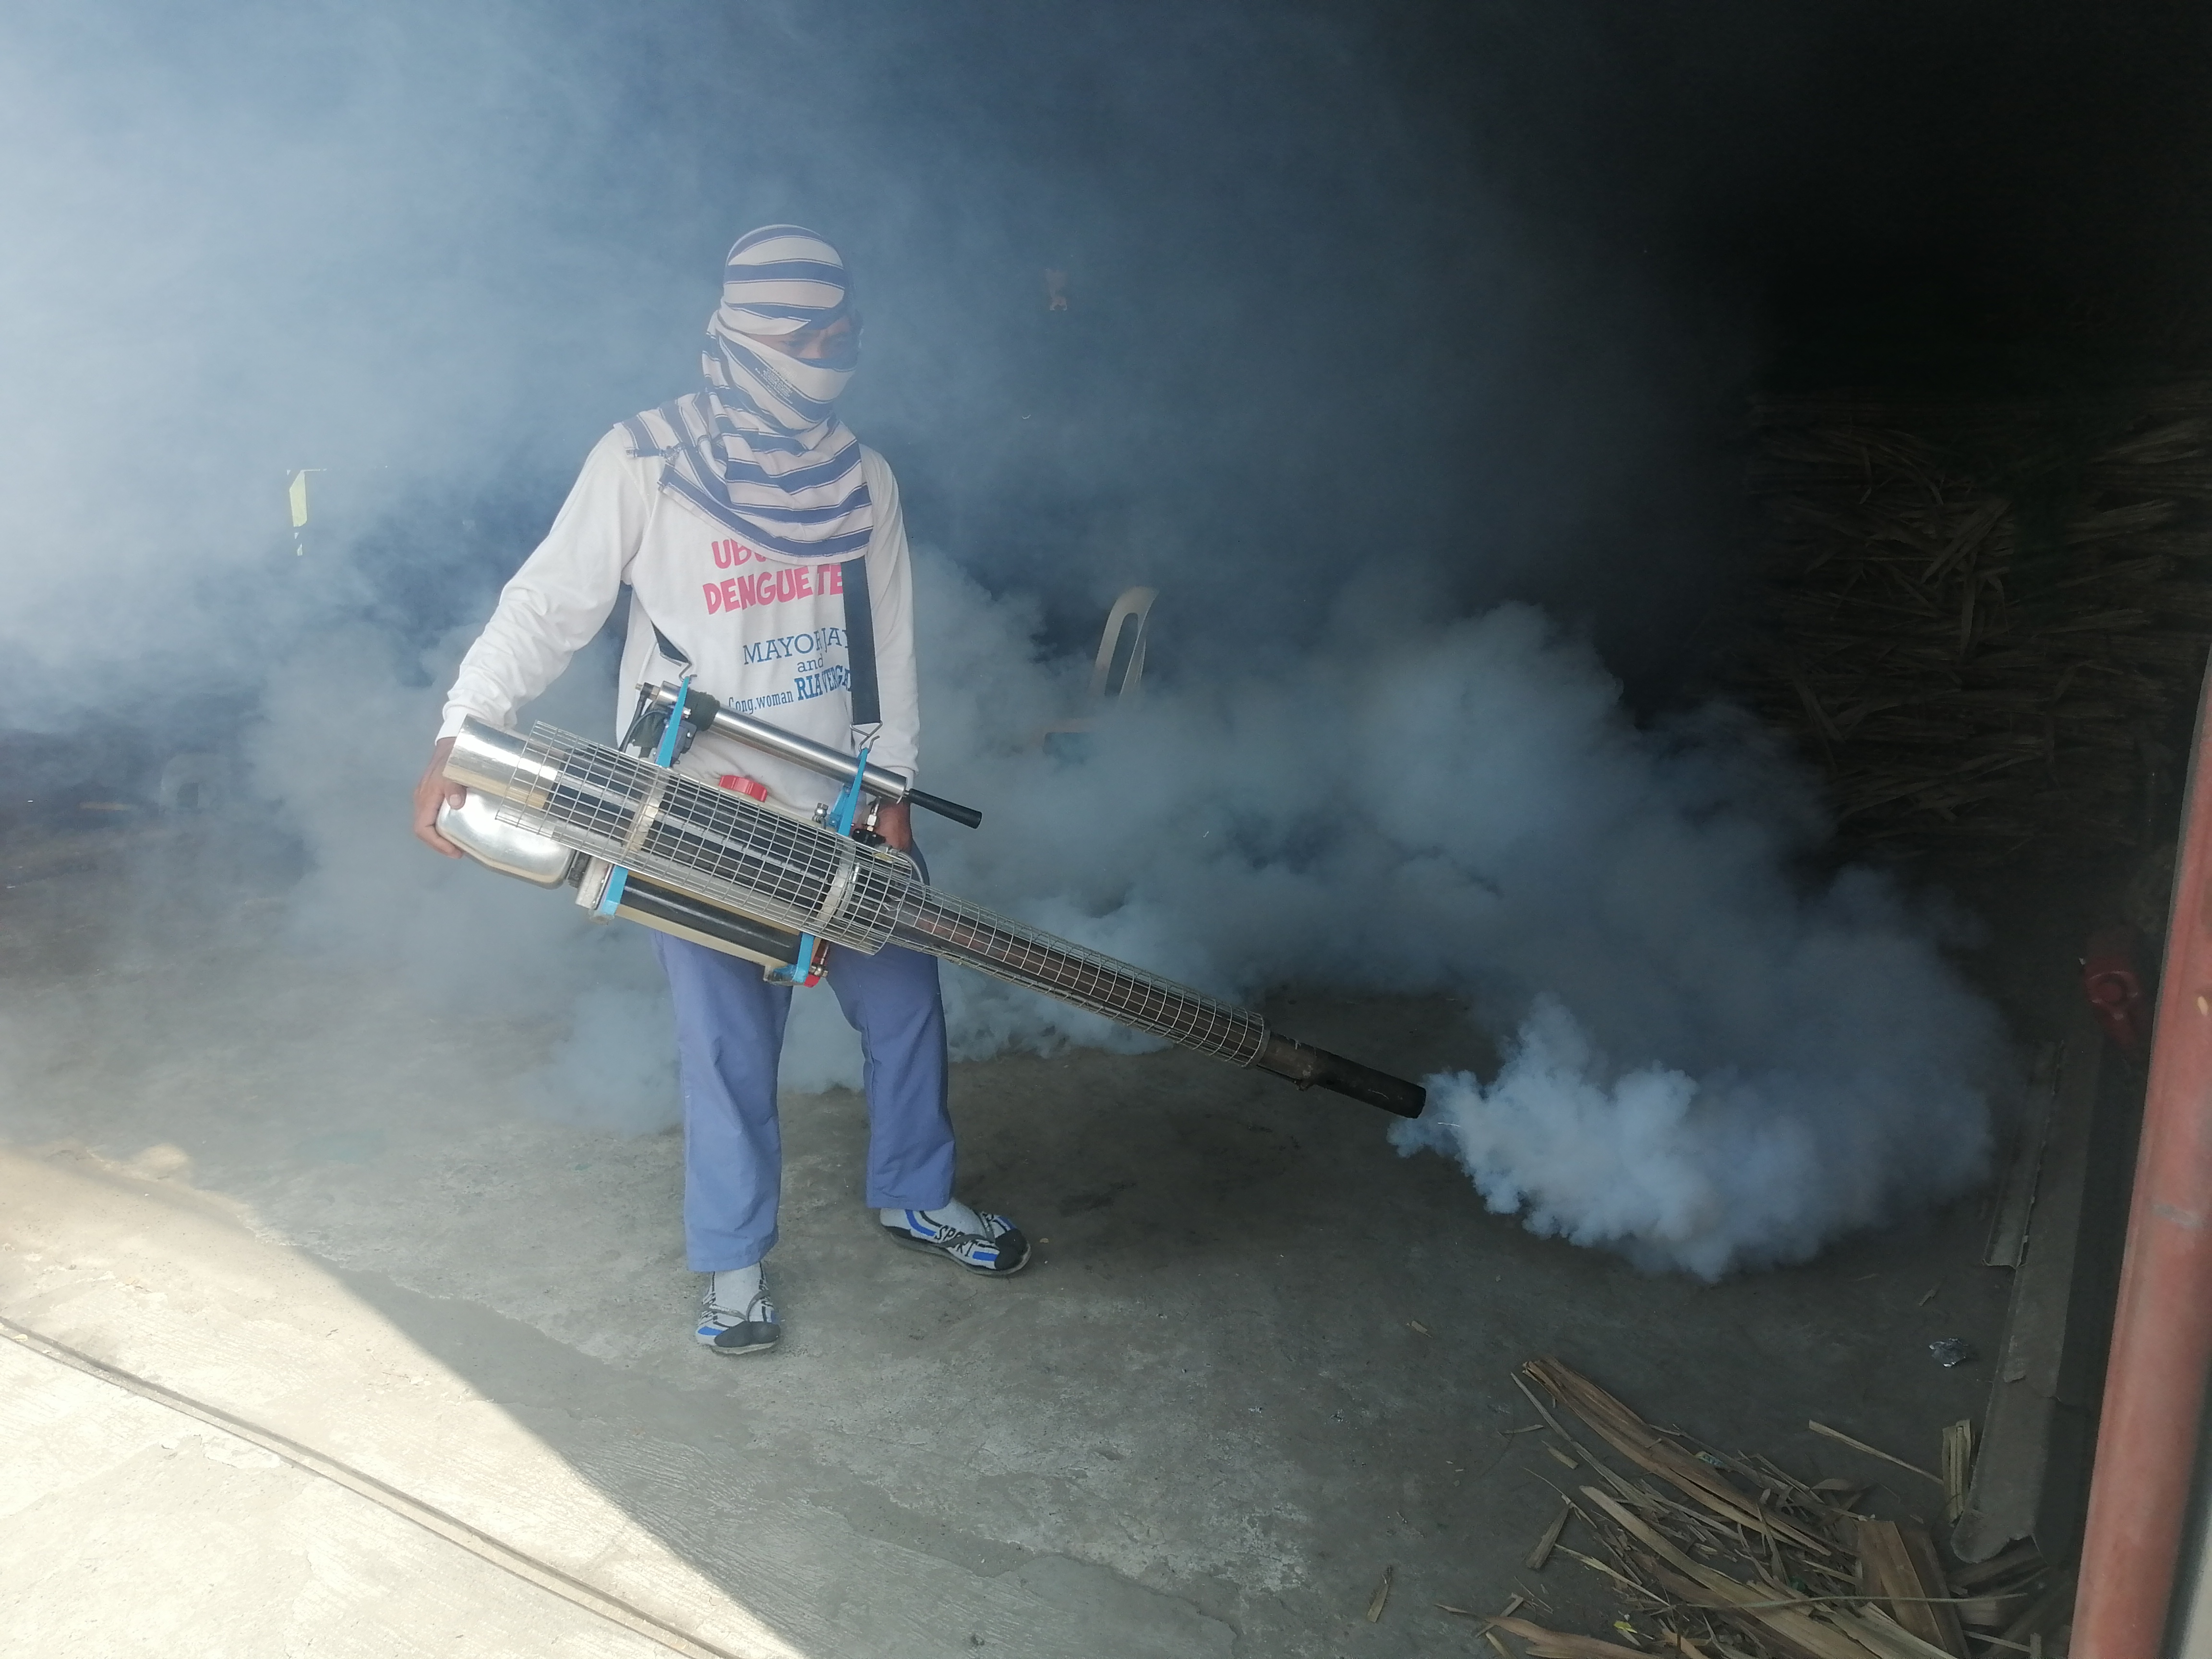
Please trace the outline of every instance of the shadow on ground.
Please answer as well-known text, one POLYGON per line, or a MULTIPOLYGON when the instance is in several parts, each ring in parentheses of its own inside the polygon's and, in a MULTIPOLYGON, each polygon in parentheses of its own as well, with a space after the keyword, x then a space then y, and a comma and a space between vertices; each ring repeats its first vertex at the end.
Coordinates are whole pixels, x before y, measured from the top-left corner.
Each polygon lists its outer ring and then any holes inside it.
MULTIPOLYGON (((1938 1366, 1927 1344, 1948 1336, 1994 1350, 2007 1285, 1979 1264, 1978 1205, 1846 1243, 1808 1266, 1710 1285, 1644 1273, 1491 1216, 1455 1167, 1393 1152, 1379 1113, 1185 1054, 1010 1058, 957 1068, 963 1188, 1012 1213, 1043 1243, 1030 1273, 994 1284, 884 1245, 858 1199, 865 1109, 848 1092, 789 1097, 784 1237, 769 1264, 789 1334, 773 1356, 721 1360, 689 1339, 697 1283, 680 1260, 677 1136, 619 1137, 546 1121, 519 1084, 554 1041, 552 1027, 434 1018, 404 985, 282 945, 281 896, 198 867, 198 907, 149 903, 142 857, 52 858, 0 895, 0 1137, 39 1157, 224 1199, 261 1237, 302 1252, 802 1653, 1375 1656, 1478 1651, 1477 1627, 1436 1604, 1493 1610, 1518 1589, 1559 1626, 1601 1630, 1618 1613, 1601 1578, 1563 1559, 1533 1574, 1521 1562, 1577 1475, 1549 1455, 1510 1374, 1527 1357, 1557 1353, 1660 1421, 1803 1473, 1898 1483, 1892 1506, 1929 1508, 1914 1479, 1807 1433, 1813 1418, 1929 1464, 1942 1424, 1979 1413, 1986 1368, 1938 1366), (1395 1588, 1380 1620, 1364 1617, 1386 1565, 1395 1588)), ((1451 1005, 1299 999, 1281 1010, 1296 1035, 1413 1074, 1476 1053, 1451 1005)), ((9 1315, 34 1327, 68 1298, 10 1289, 9 1315)))

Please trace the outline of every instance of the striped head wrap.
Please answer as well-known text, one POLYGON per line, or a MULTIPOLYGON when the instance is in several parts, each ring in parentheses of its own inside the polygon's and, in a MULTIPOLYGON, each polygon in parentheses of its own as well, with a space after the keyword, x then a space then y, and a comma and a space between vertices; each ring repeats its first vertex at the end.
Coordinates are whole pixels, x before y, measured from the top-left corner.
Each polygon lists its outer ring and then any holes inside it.
POLYGON ((823 238, 798 227, 778 225, 752 230, 733 245, 726 261, 722 302, 710 319, 702 362, 706 387, 629 422, 634 453, 658 453, 665 459, 660 485, 763 549, 796 556, 848 558, 866 551, 873 526, 873 504, 863 479, 859 441, 835 415, 835 404, 858 364, 859 327, 842 258, 823 238), (759 341, 826 327, 849 317, 854 326, 833 356, 820 361, 795 359, 759 341))

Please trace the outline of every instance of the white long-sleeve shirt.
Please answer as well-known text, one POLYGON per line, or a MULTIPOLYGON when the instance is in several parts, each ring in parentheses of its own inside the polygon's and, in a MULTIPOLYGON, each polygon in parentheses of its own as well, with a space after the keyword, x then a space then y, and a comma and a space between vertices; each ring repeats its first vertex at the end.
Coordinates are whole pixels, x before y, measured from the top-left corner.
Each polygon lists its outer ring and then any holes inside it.
MULTIPOLYGON (((841 567, 832 561, 793 558, 761 550, 659 486, 659 458, 632 456, 628 434, 618 426, 596 444, 547 536, 503 589, 493 616, 464 658, 446 704, 440 737, 453 735, 471 715, 505 728, 520 708, 543 692, 604 624, 625 583, 634 592, 615 710, 617 737, 634 714, 639 684, 678 681, 686 667, 662 652, 655 630, 689 658, 694 685, 725 704, 850 754, 859 748, 852 716, 841 567)), ((896 483, 880 455, 863 447, 863 471, 876 515, 866 559, 881 721, 873 732, 870 762, 913 779, 918 756, 919 719, 912 619, 912 577, 896 483)), ((760 780, 777 801, 806 811, 836 796, 836 781, 711 732, 700 735, 678 768, 706 779, 734 773, 760 780)))

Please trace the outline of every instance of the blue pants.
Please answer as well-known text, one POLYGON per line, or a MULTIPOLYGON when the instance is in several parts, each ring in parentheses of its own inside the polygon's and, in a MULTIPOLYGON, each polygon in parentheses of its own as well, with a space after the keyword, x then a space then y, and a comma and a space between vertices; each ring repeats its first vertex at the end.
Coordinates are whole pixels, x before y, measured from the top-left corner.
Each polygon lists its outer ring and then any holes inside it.
MULTIPOLYGON (((781 1171, 776 1072, 793 990, 764 982, 759 965, 656 931, 653 940, 669 983, 674 1009, 685 1127, 684 1227, 689 1267, 697 1272, 720 1272, 757 1263, 776 1242, 781 1171)), ((847 1019, 861 1035, 870 1125, 866 1201, 872 1207, 935 1209, 952 1197, 955 1139, 947 1109, 947 1040, 935 958, 889 945, 872 957, 833 946, 828 962, 829 980, 847 1019)))

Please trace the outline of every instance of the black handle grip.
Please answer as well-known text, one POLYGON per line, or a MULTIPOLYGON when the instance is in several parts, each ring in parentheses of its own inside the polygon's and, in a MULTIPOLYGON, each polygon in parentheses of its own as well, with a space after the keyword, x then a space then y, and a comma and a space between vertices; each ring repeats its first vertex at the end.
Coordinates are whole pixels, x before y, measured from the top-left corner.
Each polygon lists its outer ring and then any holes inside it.
POLYGON ((982 815, 979 810, 942 799, 916 789, 909 789, 906 798, 908 803, 971 828, 979 827, 982 815))

